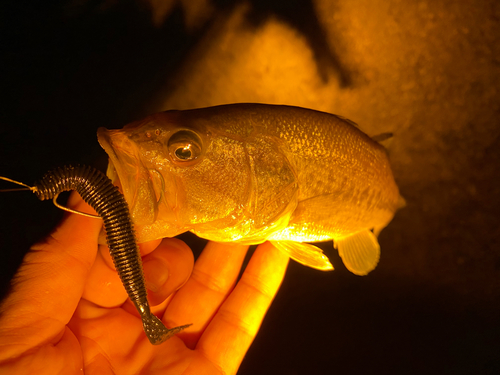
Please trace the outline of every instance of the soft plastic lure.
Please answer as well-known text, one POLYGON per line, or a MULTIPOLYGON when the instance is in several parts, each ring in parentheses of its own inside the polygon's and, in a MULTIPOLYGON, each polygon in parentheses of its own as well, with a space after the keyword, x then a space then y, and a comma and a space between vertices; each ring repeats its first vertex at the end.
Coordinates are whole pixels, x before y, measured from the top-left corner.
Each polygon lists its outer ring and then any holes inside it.
POLYGON ((99 216, 103 219, 107 243, 116 269, 129 297, 136 307, 142 319, 144 330, 149 340, 154 346, 162 343, 172 336, 189 326, 189 324, 169 329, 165 327, 161 320, 152 314, 148 302, 141 259, 127 202, 116 186, 101 172, 89 166, 66 166, 50 171, 32 187, 22 183, 1 177, 1 179, 21 185, 30 190, 41 200, 53 199, 56 206, 63 208, 56 203, 57 195, 64 191, 75 190, 81 195, 82 199, 95 209, 99 216))

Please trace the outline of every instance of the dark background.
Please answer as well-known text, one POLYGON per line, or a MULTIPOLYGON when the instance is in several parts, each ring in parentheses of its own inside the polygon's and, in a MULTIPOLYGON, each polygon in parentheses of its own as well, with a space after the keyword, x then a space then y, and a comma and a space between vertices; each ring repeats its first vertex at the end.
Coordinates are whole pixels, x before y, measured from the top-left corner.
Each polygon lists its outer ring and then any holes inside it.
MULTIPOLYGON (((385 1, 207 1, 201 17, 189 22, 190 8, 172 0, 161 18, 157 1, 60 1, 3 1, 0 6, 0 174, 30 184, 51 168, 73 162, 91 164, 105 171, 106 157, 96 141, 97 127, 117 128, 157 110, 187 108, 241 101, 294 104, 341 114, 358 122, 371 135, 392 130, 396 135, 388 147, 395 176, 407 204, 380 236, 382 255, 378 268, 367 277, 356 277, 347 271, 329 242, 324 247, 336 271, 324 274, 291 262, 283 286, 241 368, 239 374, 361 374, 495 374, 500 372, 500 168, 500 9, 496 1, 463 2, 446 0, 411 2, 385 1), (285 42, 282 49, 267 50, 267 42, 280 31, 306 62, 293 65, 285 42), (250 68, 244 51, 235 51, 229 30, 241 36, 245 46, 262 54, 251 55, 250 68), (243 14, 237 25, 235 14, 243 14)), ((0 221, 1 276, 3 292, 29 246, 46 235, 63 215, 49 202, 40 202, 29 192, 0 194, 0 221)), ((196 254, 202 249, 203 241, 186 237, 196 254)))

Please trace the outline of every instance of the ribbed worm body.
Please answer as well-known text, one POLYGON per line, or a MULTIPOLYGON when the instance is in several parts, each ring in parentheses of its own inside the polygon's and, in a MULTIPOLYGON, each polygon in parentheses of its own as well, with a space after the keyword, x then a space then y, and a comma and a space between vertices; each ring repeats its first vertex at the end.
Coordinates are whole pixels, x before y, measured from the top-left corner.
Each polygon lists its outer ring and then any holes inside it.
POLYGON ((127 292, 129 297, 136 307, 142 318, 145 333, 152 344, 160 344, 189 325, 180 326, 168 330, 159 319, 151 313, 145 285, 141 259, 127 202, 116 186, 112 184, 111 180, 101 172, 91 167, 85 166, 65 166, 48 172, 40 181, 35 184, 34 191, 40 200, 52 199, 63 191, 76 190, 81 196, 103 219, 106 232, 106 237, 110 252, 116 269, 127 292))

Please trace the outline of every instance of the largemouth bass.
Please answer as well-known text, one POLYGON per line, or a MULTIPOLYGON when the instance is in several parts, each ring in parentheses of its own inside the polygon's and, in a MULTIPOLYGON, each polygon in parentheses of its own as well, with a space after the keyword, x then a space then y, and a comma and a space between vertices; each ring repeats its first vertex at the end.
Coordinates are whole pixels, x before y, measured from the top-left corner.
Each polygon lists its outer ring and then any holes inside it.
POLYGON ((397 209, 403 204, 391 170, 385 149, 357 128, 353 122, 339 116, 297 107, 256 104, 234 104, 190 110, 161 112, 130 124, 119 130, 98 129, 98 141, 110 157, 107 174, 123 193, 130 207, 138 241, 142 242, 165 237, 173 237, 188 230, 205 239, 221 242, 227 241, 254 244, 270 241, 295 260, 307 266, 323 270, 334 269, 322 250, 309 242, 332 240, 346 267, 356 275, 365 275, 376 267, 380 254, 377 236, 392 219, 397 209))

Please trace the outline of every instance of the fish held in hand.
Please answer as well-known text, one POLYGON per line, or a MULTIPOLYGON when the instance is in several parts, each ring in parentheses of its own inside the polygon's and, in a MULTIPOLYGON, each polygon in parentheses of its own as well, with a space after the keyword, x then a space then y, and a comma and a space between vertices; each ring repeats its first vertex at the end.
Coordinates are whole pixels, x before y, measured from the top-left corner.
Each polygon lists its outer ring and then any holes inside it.
POLYGON ((358 275, 365 275, 376 267, 380 254, 377 236, 390 221, 403 202, 393 176, 385 149, 357 128, 353 122, 339 116, 297 107, 257 104, 233 104, 192 110, 160 112, 116 130, 98 129, 98 140, 110 158, 107 174, 123 193, 129 205, 139 242, 175 236, 188 230, 205 239, 221 242, 227 241, 254 244, 270 241, 295 260, 307 266, 323 270, 334 269, 320 248, 309 243, 332 239, 348 270, 358 275))

